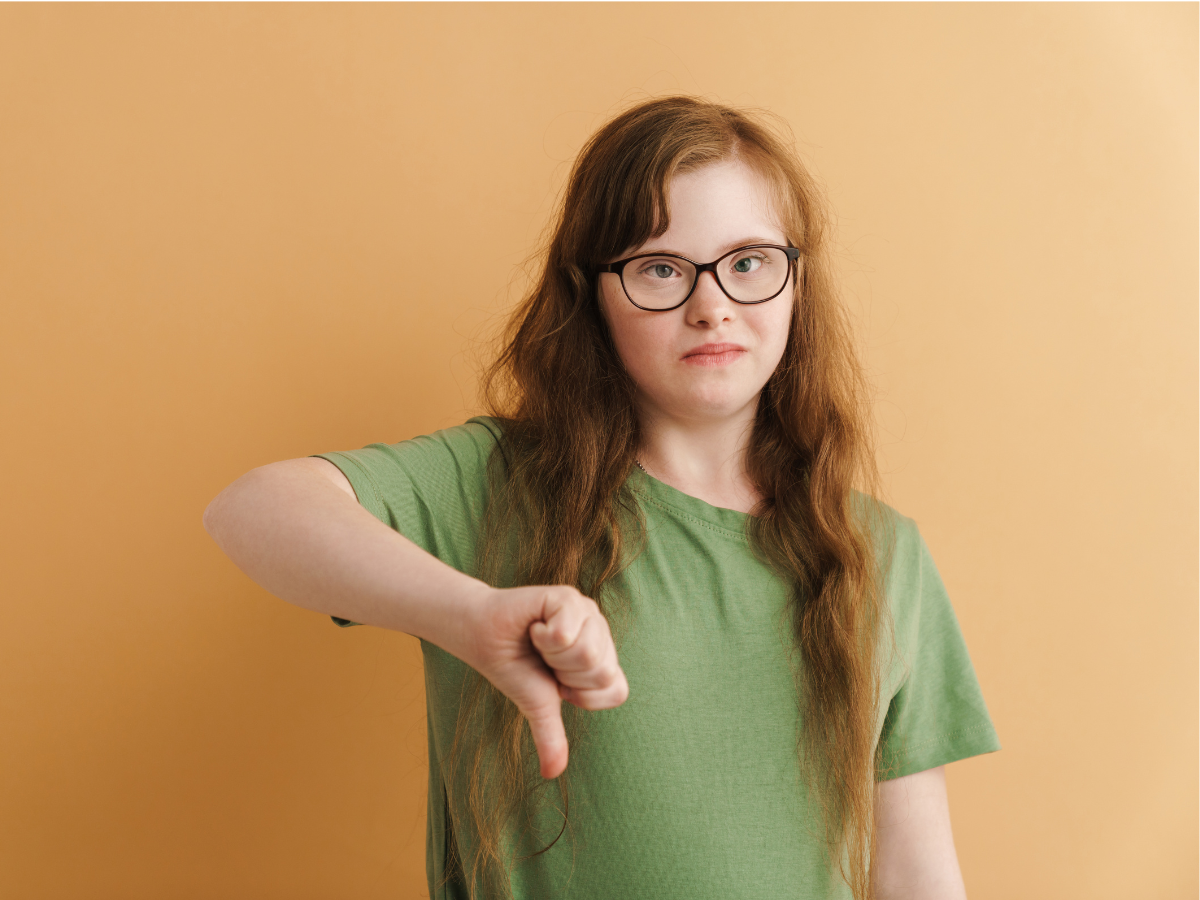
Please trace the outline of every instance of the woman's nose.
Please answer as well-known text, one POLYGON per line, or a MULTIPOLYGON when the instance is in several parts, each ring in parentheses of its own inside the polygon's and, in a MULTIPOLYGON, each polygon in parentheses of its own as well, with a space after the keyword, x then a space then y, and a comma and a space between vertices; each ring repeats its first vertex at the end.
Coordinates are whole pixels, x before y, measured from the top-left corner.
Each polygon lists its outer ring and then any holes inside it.
POLYGON ((736 315, 736 304, 723 292, 712 271, 700 272, 697 283, 685 306, 687 321, 692 324, 714 326, 725 321, 731 321, 736 315))

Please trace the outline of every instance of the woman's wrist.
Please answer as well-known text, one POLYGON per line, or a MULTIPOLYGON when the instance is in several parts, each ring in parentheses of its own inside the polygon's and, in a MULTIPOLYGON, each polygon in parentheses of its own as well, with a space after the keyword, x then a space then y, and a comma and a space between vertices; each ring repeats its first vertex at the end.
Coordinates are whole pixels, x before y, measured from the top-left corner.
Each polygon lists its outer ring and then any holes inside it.
POLYGON ((430 604, 427 608, 438 614, 431 617, 428 627, 429 635, 418 635, 471 666, 476 657, 478 627, 484 606, 496 589, 482 581, 462 573, 457 573, 462 579, 447 592, 442 603, 430 604))

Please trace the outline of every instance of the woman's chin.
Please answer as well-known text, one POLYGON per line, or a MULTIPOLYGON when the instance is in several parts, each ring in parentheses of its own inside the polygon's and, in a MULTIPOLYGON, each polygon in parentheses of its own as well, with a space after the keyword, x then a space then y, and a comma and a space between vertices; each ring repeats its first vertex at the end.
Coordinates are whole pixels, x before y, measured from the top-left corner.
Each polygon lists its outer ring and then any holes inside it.
POLYGON ((669 402, 656 404, 671 417, 686 420, 701 420, 717 421, 736 418, 745 414, 748 406, 752 409, 760 391, 748 395, 744 392, 709 390, 691 392, 684 396, 673 398, 669 402))

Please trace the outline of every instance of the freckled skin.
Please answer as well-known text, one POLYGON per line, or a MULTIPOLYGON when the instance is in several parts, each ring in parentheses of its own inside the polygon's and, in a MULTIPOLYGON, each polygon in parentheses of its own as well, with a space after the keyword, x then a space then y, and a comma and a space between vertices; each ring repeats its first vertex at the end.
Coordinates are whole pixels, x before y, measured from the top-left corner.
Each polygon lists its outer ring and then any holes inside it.
MULTIPOLYGON (((688 302, 675 311, 645 311, 634 306, 626 296, 616 273, 600 275, 601 307, 620 357, 638 387, 641 410, 657 420, 710 425, 751 420, 759 393, 781 359, 785 347, 792 302, 793 281, 790 275, 784 291, 768 302, 752 305, 737 304, 724 294, 711 272, 704 272, 688 302), (689 351, 712 342, 738 344, 744 349, 714 356, 684 358, 689 351)), ((787 239, 773 215, 763 179, 740 161, 725 161, 674 177, 669 186, 670 227, 666 233, 622 254, 619 258, 659 250, 678 254, 699 262, 708 262, 742 244, 764 242, 787 245, 787 239)))

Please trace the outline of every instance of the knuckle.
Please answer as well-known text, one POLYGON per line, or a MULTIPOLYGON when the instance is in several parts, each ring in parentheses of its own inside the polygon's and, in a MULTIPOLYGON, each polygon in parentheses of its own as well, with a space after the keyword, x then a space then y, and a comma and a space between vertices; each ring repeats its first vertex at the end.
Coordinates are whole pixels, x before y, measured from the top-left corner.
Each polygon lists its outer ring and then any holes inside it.
POLYGON ((626 684, 616 687, 610 685, 584 689, 576 689, 573 693, 571 702, 578 707, 593 711, 614 708, 624 703, 628 696, 628 688, 626 684))
POLYGON ((614 699, 614 705, 619 705, 625 702, 629 695, 629 685, 621 672, 617 676, 610 687, 610 692, 614 699))
POLYGON ((594 668, 599 664, 602 658, 601 653, 593 643, 586 643, 580 649, 580 661, 586 668, 594 668))
POLYGON ((583 697, 583 702, 588 705, 583 709, 608 709, 608 704, 604 701, 604 696, 597 691, 588 691, 586 696, 583 697))

